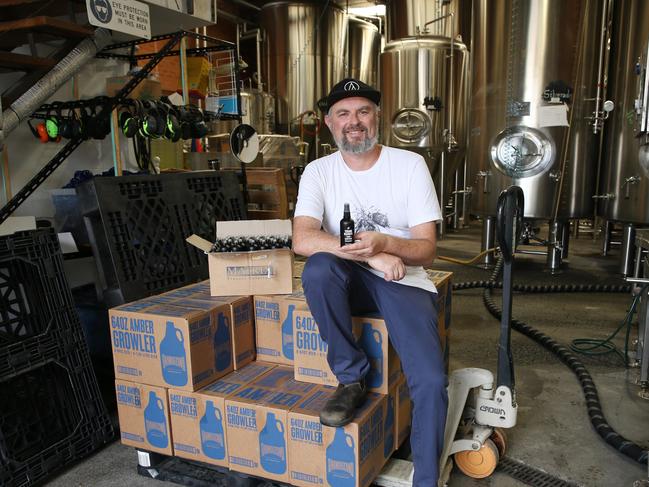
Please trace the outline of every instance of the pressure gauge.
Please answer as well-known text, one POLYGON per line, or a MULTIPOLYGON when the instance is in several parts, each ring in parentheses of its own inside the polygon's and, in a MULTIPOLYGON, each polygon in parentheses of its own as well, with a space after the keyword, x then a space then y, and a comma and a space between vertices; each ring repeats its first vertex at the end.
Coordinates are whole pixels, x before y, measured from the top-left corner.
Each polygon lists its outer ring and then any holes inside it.
POLYGON ((542 131, 526 126, 514 126, 504 130, 496 136, 490 150, 492 160, 497 168, 507 176, 520 178, 533 176, 545 171, 552 165, 554 149, 552 142, 542 131))
POLYGON ((410 108, 406 108, 397 112, 393 118, 392 129, 394 136, 402 142, 415 142, 425 137, 429 129, 429 120, 427 115, 419 110, 410 108))

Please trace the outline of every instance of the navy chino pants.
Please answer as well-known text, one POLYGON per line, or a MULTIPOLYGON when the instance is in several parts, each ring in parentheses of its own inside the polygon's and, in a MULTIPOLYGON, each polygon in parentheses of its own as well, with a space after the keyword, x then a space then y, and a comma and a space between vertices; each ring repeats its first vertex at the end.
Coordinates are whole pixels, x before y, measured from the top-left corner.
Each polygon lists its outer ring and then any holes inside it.
POLYGON ((318 325, 322 338, 328 345, 328 362, 339 382, 346 384, 360 381, 370 369, 368 358, 353 338, 351 316, 379 312, 386 323, 391 343, 400 358, 413 405, 411 440, 414 468, 413 487, 436 487, 439 474, 439 457, 442 451, 448 401, 443 354, 437 329, 438 315, 436 294, 422 289, 384 280, 354 262, 342 259, 332 254, 321 252, 308 257, 302 277, 304 291, 308 305, 318 325))

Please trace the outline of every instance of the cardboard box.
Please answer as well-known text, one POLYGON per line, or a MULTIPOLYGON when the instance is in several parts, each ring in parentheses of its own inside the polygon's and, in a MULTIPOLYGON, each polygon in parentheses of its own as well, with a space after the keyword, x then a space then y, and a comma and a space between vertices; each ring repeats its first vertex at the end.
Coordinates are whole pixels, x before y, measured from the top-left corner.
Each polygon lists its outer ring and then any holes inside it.
MULTIPOLYGON (((135 87, 129 95, 130 98, 135 99, 159 99, 162 94, 161 84, 159 81, 150 79, 144 79, 135 87)), ((107 96, 113 97, 123 88, 125 84, 131 80, 131 76, 126 75, 124 76, 111 77, 106 80, 106 92, 107 96)))
POLYGON ((163 293, 161 296, 165 296, 174 299, 188 297, 194 294, 199 293, 205 293, 210 295, 210 285, 209 280, 205 280, 200 282, 188 285, 163 293))
POLYGON ((288 365, 293 365, 294 357, 294 314, 296 310, 309 310, 302 289, 289 295, 257 295, 253 297, 255 314, 256 340, 256 351, 259 358, 269 362, 288 365))
POLYGON ((325 403, 334 392, 333 388, 320 386, 315 392, 289 411, 289 483, 298 486, 311 487, 315 485, 361 487, 369 486, 379 473, 394 449, 389 445, 385 445, 385 433, 392 434, 394 425, 390 423, 387 414, 387 403, 385 395, 370 393, 365 403, 358 411, 353 421, 343 428, 335 428, 321 425, 319 418, 319 414, 325 403))
MULTIPOLYGON (((279 249, 239 252, 211 252, 212 243, 193 234, 185 240, 208 254, 208 259, 211 291, 211 296, 251 295, 260 294, 291 294, 293 290, 293 252, 289 249, 279 249)), ((229 237, 290 236, 292 232, 291 220, 243 220, 237 221, 216 222, 216 238, 220 239, 229 237)))
POLYGON ((153 304, 149 306, 137 302, 120 306, 109 310, 112 345, 116 378, 136 381, 141 383, 192 391, 197 390, 232 371, 232 339, 224 315, 230 311, 226 304, 208 309, 182 308, 167 304, 153 304))
POLYGON ((278 366, 263 376, 226 397, 227 436, 229 447, 229 467, 233 470, 283 482, 289 482, 288 467, 289 463, 287 426, 289 409, 309 395, 318 387, 312 384, 295 381, 291 367, 278 366))
POLYGON ((255 337, 255 329, 253 319, 252 296, 237 296, 213 297, 207 292, 196 292, 185 297, 174 300, 170 304, 175 306, 194 307, 206 309, 218 308, 218 322, 224 321, 230 331, 233 354, 233 366, 236 371, 254 360, 256 352, 255 337))
POLYGON ((228 466, 228 446, 225 422, 225 397, 243 387, 248 383, 273 369, 275 365, 258 362, 254 362, 195 392, 190 392, 172 389, 168 390, 170 411, 171 429, 173 433, 174 454, 179 457, 226 467, 228 466))
POLYGON ((168 455, 173 455, 172 442, 172 437, 169 419, 169 410, 167 400, 167 390, 161 387, 151 386, 128 381, 116 380, 115 383, 119 421, 121 436, 121 442, 126 445, 133 446, 140 449, 157 452, 168 455))
MULTIPOLYGON (((179 89, 181 84, 180 77, 180 59, 176 56, 163 58, 152 70, 152 74, 158 78, 161 84, 162 91, 166 94, 174 93, 179 89)), ((167 44, 168 40, 162 40, 160 41, 148 42, 138 45, 138 54, 157 53, 167 44)), ((142 67, 146 65, 149 59, 138 60, 138 65, 142 67)))
MULTIPOLYGON (((387 394, 390 386, 397 382, 402 374, 400 361, 394 349, 389 341, 387 329, 384 320, 376 318, 354 317, 352 321, 354 335, 359 344, 365 351, 370 363, 370 370, 366 378, 369 390, 383 394, 387 394)), ((309 311, 297 309, 294 313, 294 364, 295 376, 297 380, 332 386, 338 386, 338 381, 331 370, 327 361, 328 345, 321 337, 315 320, 309 311)))

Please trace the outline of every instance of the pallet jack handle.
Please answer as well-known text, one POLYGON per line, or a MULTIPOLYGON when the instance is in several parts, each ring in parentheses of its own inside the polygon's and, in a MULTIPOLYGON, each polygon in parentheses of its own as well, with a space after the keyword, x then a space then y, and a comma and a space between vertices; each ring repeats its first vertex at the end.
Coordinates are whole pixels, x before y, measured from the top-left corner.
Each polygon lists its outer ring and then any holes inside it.
POLYGON ((496 226, 496 234, 503 261, 502 314, 500 328, 500 337, 498 347, 498 363, 497 386, 507 386, 513 393, 515 385, 513 360, 511 350, 512 281, 512 270, 515 251, 519 241, 523 226, 524 204, 524 192, 519 186, 511 186, 499 194, 497 205, 496 226))

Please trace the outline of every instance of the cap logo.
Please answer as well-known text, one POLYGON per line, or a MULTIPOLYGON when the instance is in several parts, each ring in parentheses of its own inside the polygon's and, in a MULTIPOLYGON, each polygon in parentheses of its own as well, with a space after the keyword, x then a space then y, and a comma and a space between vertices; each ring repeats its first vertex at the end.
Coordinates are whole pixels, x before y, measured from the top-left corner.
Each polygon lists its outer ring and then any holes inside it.
POLYGON ((353 81, 348 81, 344 86, 344 90, 347 91, 352 91, 359 90, 360 88, 359 84, 357 82, 353 81))

